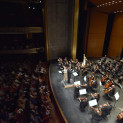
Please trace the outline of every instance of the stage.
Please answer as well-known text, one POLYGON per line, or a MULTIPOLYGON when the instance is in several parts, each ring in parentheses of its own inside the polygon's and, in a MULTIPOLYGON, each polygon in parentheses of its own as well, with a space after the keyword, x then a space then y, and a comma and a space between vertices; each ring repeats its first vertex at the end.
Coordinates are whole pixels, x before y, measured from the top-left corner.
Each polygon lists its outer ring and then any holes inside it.
MULTIPOLYGON (((63 80, 63 76, 62 74, 57 71, 59 71, 59 67, 57 63, 58 62, 55 62, 50 64, 50 72, 49 70, 51 88, 54 94, 54 98, 56 99, 56 103, 58 104, 59 110, 60 110, 65 121, 65 122, 72 123, 91 123, 91 116, 92 118, 91 112, 91 108, 90 110, 89 106, 86 107, 85 112, 81 112, 79 106, 80 102, 78 100, 74 99, 74 87, 66 88, 64 88, 62 81, 63 80)), ((108 101, 110 101, 113 107, 113 108, 110 115, 108 115, 106 119, 102 119, 101 122, 102 123, 117 123, 117 115, 122 111, 118 108, 123 108, 123 102, 122 104, 123 98, 123 91, 117 86, 116 85, 116 89, 115 93, 118 92, 120 96, 119 100, 117 102, 115 98, 112 99, 114 100, 108 100, 103 97, 104 93, 103 89, 105 88, 103 87, 98 84, 98 88, 96 89, 98 93, 100 93, 101 98, 100 99, 98 103, 98 105, 100 105, 104 104, 108 101)), ((75 81, 79 81, 84 82, 84 77, 80 76, 78 76, 74 78, 74 76, 71 76, 72 80, 71 83, 72 85, 75 78, 75 81)), ((99 83, 101 78, 101 74, 97 75, 97 82, 99 83)))

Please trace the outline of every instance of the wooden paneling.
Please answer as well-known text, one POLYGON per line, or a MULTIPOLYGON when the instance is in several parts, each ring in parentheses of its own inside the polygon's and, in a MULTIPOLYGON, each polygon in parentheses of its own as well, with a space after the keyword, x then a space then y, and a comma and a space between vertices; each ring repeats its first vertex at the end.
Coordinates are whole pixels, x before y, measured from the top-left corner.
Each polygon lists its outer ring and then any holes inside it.
POLYGON ((111 35, 110 40, 110 42, 108 52, 108 56, 116 58, 116 57, 121 55, 122 50, 123 46, 123 15, 122 14, 120 15, 115 15, 114 22, 111 35))
POLYGON ((105 35, 107 24, 108 15, 106 14, 101 13, 96 11, 92 9, 91 13, 90 22, 89 32, 88 37, 87 52, 87 56, 90 57, 101 57, 102 55, 103 47, 104 43, 105 35))

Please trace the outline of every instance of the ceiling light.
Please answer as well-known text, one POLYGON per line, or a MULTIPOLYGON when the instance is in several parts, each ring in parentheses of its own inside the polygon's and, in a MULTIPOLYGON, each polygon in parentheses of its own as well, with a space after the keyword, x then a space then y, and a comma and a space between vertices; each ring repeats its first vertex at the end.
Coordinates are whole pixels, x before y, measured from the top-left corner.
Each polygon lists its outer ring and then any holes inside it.
POLYGON ((105 4, 107 4, 106 2, 105 4))
POLYGON ((99 7, 98 5, 97 7, 99 7))
POLYGON ((121 2, 123 1, 118 1, 121 2))
POLYGON ((111 1, 114 2, 116 1, 111 1))
POLYGON ((102 5, 104 5, 103 3, 102 5))
POLYGON ((30 5, 28 8, 30 9, 30 5))
POLYGON ((116 13, 115 11, 114 13, 116 13))
POLYGON ((117 12, 119 12, 118 10, 117 12))
POLYGON ((100 6, 102 6, 101 4, 100 6))
POLYGON ((115 3, 117 3, 116 1, 115 3))
POLYGON ((121 10, 120 12, 122 12, 121 10))
POLYGON ((41 1, 40 2, 41 4, 41 1))
POLYGON ((109 3, 111 3, 110 1, 109 3))
POLYGON ((32 8, 35 9, 35 7, 32 8))
POLYGON ((112 4, 107 4, 110 5, 112 4))
POLYGON ((114 4, 113 2, 112 4, 114 4))

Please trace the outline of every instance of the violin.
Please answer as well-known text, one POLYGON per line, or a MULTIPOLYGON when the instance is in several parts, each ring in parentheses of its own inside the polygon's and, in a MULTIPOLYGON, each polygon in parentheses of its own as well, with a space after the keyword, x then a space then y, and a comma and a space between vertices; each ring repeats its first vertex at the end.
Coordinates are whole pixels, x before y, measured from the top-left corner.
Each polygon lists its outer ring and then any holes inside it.
POLYGON ((114 83, 110 81, 109 82, 105 84, 105 88, 108 88, 114 83))
POLYGON ((95 83, 92 81, 90 83, 89 81, 89 86, 91 86, 95 83))
POLYGON ((91 76, 89 80, 89 83, 92 82, 90 81, 94 79, 94 76, 91 76))
POLYGON ((104 76, 101 80, 102 83, 105 82, 105 81, 108 77, 109 76, 104 76))
POLYGON ((98 108, 90 107, 92 109, 97 112, 100 116, 102 115, 102 111, 98 108))
POLYGON ((111 85, 113 86, 104 91, 104 95, 105 94, 109 92, 116 87, 113 85, 111 85))
POLYGON ((105 89, 104 94, 105 94, 111 91, 113 88, 110 88, 106 90, 105 89))
POLYGON ((118 114, 117 119, 119 120, 123 119, 123 110, 122 112, 118 114))

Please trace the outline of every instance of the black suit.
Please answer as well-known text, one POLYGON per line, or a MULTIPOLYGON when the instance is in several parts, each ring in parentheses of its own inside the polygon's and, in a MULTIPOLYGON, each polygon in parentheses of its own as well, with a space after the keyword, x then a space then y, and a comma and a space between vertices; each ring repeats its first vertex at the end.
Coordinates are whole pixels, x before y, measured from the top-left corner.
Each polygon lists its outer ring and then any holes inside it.
POLYGON ((67 71, 68 75, 68 83, 70 83, 71 76, 72 72, 70 68, 69 67, 67 71))

